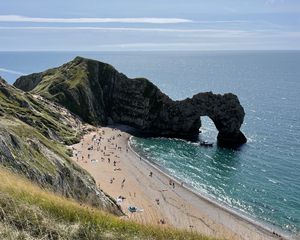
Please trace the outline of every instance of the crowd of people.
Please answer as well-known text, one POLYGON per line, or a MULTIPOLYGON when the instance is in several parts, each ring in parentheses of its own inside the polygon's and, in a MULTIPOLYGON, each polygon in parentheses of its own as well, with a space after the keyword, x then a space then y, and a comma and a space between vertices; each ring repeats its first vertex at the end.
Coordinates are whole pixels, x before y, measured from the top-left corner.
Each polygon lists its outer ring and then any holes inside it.
MULTIPOLYGON (((121 153, 124 149, 128 154, 128 147, 126 146, 125 148, 118 144, 118 138, 122 137, 122 132, 115 135, 108 137, 105 136, 105 129, 98 129, 96 133, 90 138, 86 141, 81 141, 78 148, 72 147, 73 155, 76 159, 77 162, 80 162, 85 164, 90 163, 94 164, 99 162, 106 163, 112 166, 112 171, 122 171, 120 164, 121 162, 120 156, 117 152, 121 153), (97 155, 99 158, 99 152, 102 159, 95 159, 97 155)), ((116 200, 118 204, 123 203, 126 198, 120 195, 116 200)), ((124 177, 120 183, 120 189, 124 189, 126 178, 124 177)), ((109 184, 116 184, 116 178, 112 176, 109 180, 109 184)), ((158 224, 166 224, 166 219, 159 219, 158 224)), ((153 199, 158 207, 160 204, 160 199, 158 198, 153 199)), ((175 184, 170 178, 169 184, 174 190, 175 184)), ((132 196, 136 197, 136 193, 129 192, 128 194, 131 198, 132 196)), ((149 171, 149 177, 152 178, 153 176, 153 171, 149 171)), ((139 158, 141 161, 142 159, 140 156, 139 158)), ((112 130, 116 132, 116 129, 112 130)), ((100 187, 100 184, 97 185, 100 187)))

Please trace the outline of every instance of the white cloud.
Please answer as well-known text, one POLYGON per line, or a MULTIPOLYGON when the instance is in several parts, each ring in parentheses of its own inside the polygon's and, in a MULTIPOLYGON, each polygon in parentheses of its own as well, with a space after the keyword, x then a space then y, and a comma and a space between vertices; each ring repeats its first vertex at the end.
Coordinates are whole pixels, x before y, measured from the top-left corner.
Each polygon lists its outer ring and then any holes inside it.
POLYGON ((108 27, 54 27, 50 26, 36 27, 28 26, 30 27, 0 27, 0 30, 59 30, 64 31, 69 30, 73 31, 74 30, 88 30, 109 31, 124 31, 151 32, 159 32, 190 33, 223 33, 238 34, 247 33, 247 31, 241 30, 218 29, 208 29, 210 28, 202 29, 187 29, 165 28, 141 28, 119 27, 112 27, 114 28, 108 27))
POLYGON ((107 49, 109 50, 114 49, 119 51, 126 50, 124 51, 131 50, 136 50, 140 51, 145 50, 161 50, 159 51, 168 50, 193 50, 210 47, 215 47, 216 43, 206 43, 208 42, 202 43, 192 43, 188 42, 170 43, 150 43, 146 42, 144 43, 138 43, 118 44, 105 44, 99 45, 98 44, 97 49, 102 51, 107 49))
POLYGON ((4 72, 13 74, 18 75, 26 75, 26 73, 21 72, 9 69, 4 68, 0 68, 0 72, 4 72))
POLYGON ((25 22, 48 23, 142 23, 163 24, 167 24, 184 23, 193 22, 192 20, 179 18, 47 18, 29 17, 17 15, 0 15, 0 22, 25 22))

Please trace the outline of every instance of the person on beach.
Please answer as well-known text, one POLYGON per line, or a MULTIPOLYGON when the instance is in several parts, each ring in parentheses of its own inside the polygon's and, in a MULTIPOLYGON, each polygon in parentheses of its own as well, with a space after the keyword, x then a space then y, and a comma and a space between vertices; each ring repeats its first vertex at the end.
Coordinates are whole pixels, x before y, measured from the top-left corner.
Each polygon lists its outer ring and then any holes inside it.
POLYGON ((114 161, 113 164, 113 166, 116 166, 116 161, 114 161))
POLYGON ((163 224, 161 225, 165 224, 165 220, 164 219, 160 219, 159 222, 159 224, 163 224))
POLYGON ((121 186, 122 190, 124 188, 124 184, 126 180, 125 181, 125 177, 122 182, 121 186))
POLYGON ((150 171, 149 175, 151 178, 153 174, 152 171, 150 171))
POLYGON ((116 178, 111 178, 110 183, 112 184, 115 179, 116 178))

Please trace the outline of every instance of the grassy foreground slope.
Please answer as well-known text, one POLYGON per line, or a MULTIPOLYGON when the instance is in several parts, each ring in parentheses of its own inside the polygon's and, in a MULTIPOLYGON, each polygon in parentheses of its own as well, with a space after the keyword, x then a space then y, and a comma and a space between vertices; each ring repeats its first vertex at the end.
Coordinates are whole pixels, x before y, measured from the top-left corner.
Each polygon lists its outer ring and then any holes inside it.
POLYGON ((212 239, 197 234, 185 231, 180 231, 168 228, 160 228, 148 225, 142 225, 128 221, 122 220, 112 215, 86 205, 80 204, 70 199, 64 198, 49 191, 44 190, 24 178, 12 173, 0 166, 0 239, 100 239, 198 239, 207 240, 212 239))

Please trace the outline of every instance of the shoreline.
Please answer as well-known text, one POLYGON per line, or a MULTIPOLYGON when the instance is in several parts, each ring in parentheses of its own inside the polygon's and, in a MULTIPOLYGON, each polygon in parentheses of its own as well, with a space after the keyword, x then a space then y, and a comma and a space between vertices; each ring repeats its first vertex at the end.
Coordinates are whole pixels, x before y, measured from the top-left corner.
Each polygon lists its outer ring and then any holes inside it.
POLYGON ((208 236, 224 239, 231 239, 235 240, 240 239, 250 240, 279 239, 288 239, 284 234, 280 237, 262 226, 217 203, 188 187, 188 184, 181 185, 181 181, 175 177, 171 176, 158 166, 138 154, 130 145, 131 135, 125 132, 119 130, 106 127, 101 127, 84 135, 79 143, 70 146, 73 151, 72 161, 90 173, 95 180, 98 187, 107 194, 116 200, 126 215, 121 218, 138 222, 143 224, 158 225, 161 227, 170 227, 192 231, 208 236), (133 213, 129 211, 129 206, 135 206, 139 211, 133 213), (120 197, 125 198, 120 201, 120 197))
POLYGON ((137 153, 132 145, 132 138, 135 136, 130 136, 129 140, 128 141, 128 146, 129 148, 133 153, 162 174, 163 174, 168 178, 175 182, 183 188, 184 188, 191 193, 195 195, 202 200, 206 201, 210 204, 214 205, 214 206, 219 208, 223 211, 225 211, 244 221, 246 221, 250 224, 251 224, 257 228, 268 233, 269 234, 273 235, 274 232, 278 234, 281 239, 289 239, 293 236, 287 236, 286 233, 277 228, 273 229, 266 223, 261 222, 243 213, 233 209, 228 206, 226 206, 220 202, 202 194, 195 189, 187 183, 182 181, 174 176, 170 175, 167 171, 166 169, 142 156, 137 153))

